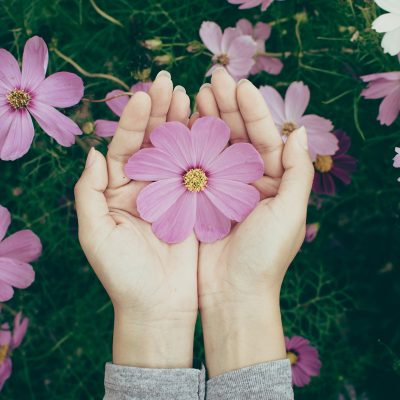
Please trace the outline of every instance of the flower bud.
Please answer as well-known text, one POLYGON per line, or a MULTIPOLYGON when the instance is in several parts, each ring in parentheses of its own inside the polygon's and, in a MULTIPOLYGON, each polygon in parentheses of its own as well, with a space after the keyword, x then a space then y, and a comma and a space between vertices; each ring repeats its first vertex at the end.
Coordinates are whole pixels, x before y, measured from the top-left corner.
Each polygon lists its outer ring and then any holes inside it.
POLYGON ((173 58, 172 54, 169 53, 164 55, 158 56, 157 55, 154 59, 154 62, 158 65, 168 65, 172 63, 173 62, 173 58))
POLYGON ((157 38, 153 38, 155 39, 149 39, 145 40, 142 42, 142 46, 150 50, 159 50, 162 46, 163 43, 162 43, 161 39, 157 38))

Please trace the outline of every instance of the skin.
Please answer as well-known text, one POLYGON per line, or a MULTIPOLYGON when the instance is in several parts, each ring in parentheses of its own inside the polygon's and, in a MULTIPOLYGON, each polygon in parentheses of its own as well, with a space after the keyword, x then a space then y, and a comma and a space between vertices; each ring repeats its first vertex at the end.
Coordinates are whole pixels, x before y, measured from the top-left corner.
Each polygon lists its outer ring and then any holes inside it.
POLYGON ((279 293, 285 273, 304 240, 307 205, 314 171, 307 149, 307 137, 304 128, 293 132, 284 146, 261 94, 249 81, 235 82, 222 67, 214 72, 211 83, 203 86, 196 99, 198 112, 189 117, 189 98, 180 86, 174 92, 169 73, 162 72, 158 75, 148 95, 142 92, 136 93, 130 100, 124 111, 106 157, 93 149, 89 153, 85 169, 75 188, 76 203, 79 223, 79 239, 89 262, 111 298, 115 314, 113 349, 113 363, 123 365, 152 368, 187 368, 192 366, 193 340, 196 317, 200 309, 204 335, 207 367, 211 377, 250 365, 286 357, 279 304, 279 293), (191 125, 198 116, 217 115, 228 124, 231 130, 231 143, 250 141, 260 153, 265 163, 265 175, 253 185, 260 191, 261 201, 245 221, 235 226, 226 238, 211 244, 199 244, 193 234, 182 243, 171 245, 165 244, 155 237, 149 224, 139 218, 136 208, 136 196, 147 183, 130 181, 124 174, 123 167, 130 156, 141 148, 148 146, 148 133, 162 122, 176 120, 191 125))

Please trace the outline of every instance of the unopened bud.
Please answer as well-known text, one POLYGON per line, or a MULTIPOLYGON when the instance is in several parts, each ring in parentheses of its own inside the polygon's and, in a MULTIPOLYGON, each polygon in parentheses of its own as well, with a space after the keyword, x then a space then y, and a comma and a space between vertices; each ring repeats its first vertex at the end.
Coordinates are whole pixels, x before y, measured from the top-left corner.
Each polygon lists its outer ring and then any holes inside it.
POLYGON ((162 46, 163 43, 162 42, 159 38, 155 38, 153 39, 149 39, 145 40, 142 42, 142 46, 150 50, 159 50, 162 46))
POLYGON ((172 63, 173 59, 173 58, 172 54, 169 53, 164 55, 158 56, 157 55, 154 59, 154 62, 158 65, 168 65, 172 63))
POLYGON ((85 122, 82 126, 82 131, 86 134, 92 134, 94 131, 94 126, 93 122, 85 122))

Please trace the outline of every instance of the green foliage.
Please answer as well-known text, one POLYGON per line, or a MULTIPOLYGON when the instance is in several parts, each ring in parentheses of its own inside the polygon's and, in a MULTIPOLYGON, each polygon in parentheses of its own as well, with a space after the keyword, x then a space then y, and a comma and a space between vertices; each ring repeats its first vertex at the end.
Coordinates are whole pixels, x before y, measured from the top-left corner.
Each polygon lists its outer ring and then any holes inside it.
MULTIPOLYGON (((326 200, 320 210, 310 206, 309 222, 320 221, 321 229, 315 242, 305 245, 288 272, 282 294, 283 319, 287 335, 304 335, 319 349, 323 365, 320 378, 313 378, 311 385, 295 391, 298 399, 336 399, 345 382, 353 382, 360 393, 365 391, 371 399, 399 398, 400 313, 400 252, 396 240, 399 236, 400 187, 396 180, 398 174, 391 166, 394 146, 400 144, 400 125, 398 121, 390 127, 381 127, 377 122, 378 103, 359 98, 363 85, 357 77, 363 74, 400 69, 396 58, 384 55, 379 44, 381 37, 369 28, 379 11, 372 0, 289 0, 274 3, 264 14, 257 9, 240 11, 225 0, 120 0, 95 2, 79 0, 2 0, 0 4, 0 45, 20 57, 26 39, 35 34, 42 36, 52 50, 50 56, 50 72, 62 70, 77 71, 61 55, 69 57, 88 73, 104 73, 120 79, 130 86, 142 72, 149 67, 153 78, 160 69, 153 61, 154 56, 172 55, 173 63, 165 67, 172 73, 175 83, 185 86, 193 99, 211 60, 205 53, 187 53, 186 45, 198 39, 198 30, 203 20, 213 20, 225 27, 232 26, 242 17, 273 23, 273 34, 266 51, 283 53, 284 70, 277 78, 263 73, 251 79, 256 85, 270 84, 282 91, 294 80, 302 80, 310 86, 312 96, 309 111, 327 117, 351 136, 353 143, 351 153, 359 159, 358 170, 351 185, 335 197, 326 200), (161 49, 153 51, 143 48, 141 41, 158 37, 164 42, 161 49)), ((0 202, 13 213, 12 231, 30 227, 41 237, 44 247, 43 257, 35 265, 37 277, 31 288, 17 293, 13 300, 6 304, 5 313, 22 309, 31 321, 28 334, 22 347, 13 355, 14 371, 2 394, 2 399, 96 399, 101 398, 104 362, 111 360, 112 308, 107 296, 84 258, 77 240, 77 226, 73 200, 73 186, 80 174, 88 147, 95 144, 105 152, 106 140, 86 135, 71 149, 62 148, 38 130, 31 152, 16 162, 0 162, 0 202)), ((108 91, 119 87, 113 80, 86 76, 86 97, 103 98, 108 91)), ((113 116, 103 103, 70 111, 82 122, 113 116)), ((195 355, 198 360, 204 357, 199 324, 196 335, 195 355)))

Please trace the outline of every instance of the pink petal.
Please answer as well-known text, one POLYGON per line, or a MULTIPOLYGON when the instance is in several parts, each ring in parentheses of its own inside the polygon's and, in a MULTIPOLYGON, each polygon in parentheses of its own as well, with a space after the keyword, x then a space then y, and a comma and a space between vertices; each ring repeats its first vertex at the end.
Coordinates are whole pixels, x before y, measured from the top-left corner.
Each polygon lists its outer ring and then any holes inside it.
POLYGON ((221 54, 222 33, 221 29, 216 23, 208 21, 204 21, 201 26, 199 34, 200 34, 201 39, 207 48, 214 54, 221 54))
POLYGON ((298 387, 302 387, 310 383, 310 376, 308 375, 302 370, 298 367, 298 364, 296 364, 292 366, 292 374, 293 384, 298 387))
POLYGON ((385 34, 382 40, 381 45, 383 48, 385 53, 389 53, 392 56, 397 56, 400 52, 400 27, 392 31, 385 33, 385 34))
POLYGON ((14 326, 12 335, 11 346, 12 349, 19 347, 22 341, 25 336, 28 326, 29 322, 28 318, 22 318, 22 313, 20 312, 16 314, 14 321, 14 326))
POLYGON ((176 160, 163 150, 156 148, 145 148, 132 155, 125 166, 125 174, 131 179, 141 181, 157 181, 162 179, 181 178, 185 170, 176 163, 176 160))
POLYGON ((327 119, 314 114, 310 114, 302 117, 298 120, 299 127, 303 125, 306 128, 308 133, 314 133, 316 134, 324 132, 329 132, 333 130, 333 125, 331 121, 327 119))
POLYGON ((253 26, 249 20, 242 18, 244 19, 240 19, 236 24, 236 27, 241 30, 244 35, 248 35, 253 36, 253 26))
POLYGON ((308 144, 310 156, 313 162, 315 160, 317 155, 334 155, 338 149, 338 140, 334 134, 327 132, 316 133, 314 132, 308 132, 308 144))
POLYGON ((12 287, 8 284, 4 282, 0 279, 0 302, 4 302, 9 300, 13 297, 14 291, 12 287))
POLYGON ((105 120, 96 120, 95 123, 95 133, 97 136, 104 137, 110 137, 114 135, 118 126, 118 122, 105 120))
POLYGON ((37 101, 30 103, 28 108, 30 112, 34 117, 44 131, 58 142, 62 146, 68 147, 75 143, 75 136, 83 134, 75 122, 51 106, 37 101))
POLYGON ((385 72, 383 73, 377 73, 361 76, 361 79, 365 82, 369 82, 378 80, 382 79, 395 81, 400 80, 400 72, 385 72))
POLYGON ((196 165, 196 162, 189 129, 183 124, 179 122, 167 122, 154 129, 150 135, 150 139, 153 145, 167 153, 173 159, 175 163, 179 165, 182 170, 186 170, 196 165))
MULTIPOLYGON (((121 116, 123 111, 129 100, 129 97, 125 95, 125 96, 116 97, 115 99, 111 100, 106 103, 109 108, 118 116, 121 116)), ((124 93, 124 91, 120 90, 114 90, 110 92, 106 95, 107 99, 120 95, 124 93)))
POLYGON ((380 105, 378 119, 382 125, 391 125, 396 119, 400 111, 400 86, 399 89, 395 90, 384 99, 380 105))
POLYGON ((182 183, 182 178, 174 178, 172 179, 164 179, 150 184, 140 191, 137 200, 137 208, 141 218, 148 222, 153 222, 161 218, 177 201, 186 191, 185 187, 182 183))
POLYGON ((220 179, 209 179, 207 187, 204 192, 211 202, 228 218, 235 221, 240 222, 244 220, 256 206, 260 199, 260 195, 257 189, 252 186, 239 182, 220 179))
POLYGON ((35 91, 35 100, 54 107, 70 107, 76 105, 82 99, 84 91, 84 85, 82 79, 75 74, 67 72, 58 72, 48 77, 41 83, 39 85, 35 91))
POLYGON ((302 82, 293 82, 287 90, 285 97, 285 111, 286 117, 288 121, 297 122, 301 118, 305 111, 309 103, 310 99, 310 91, 307 85, 302 82))
POLYGON ((214 161, 219 154, 221 153, 228 143, 230 136, 230 130, 227 124, 222 120, 215 117, 209 116, 197 119, 193 125, 190 133, 194 149, 195 149, 195 166, 207 169, 210 163, 214 161))
MULTIPOLYGON (((5 160, 14 160, 21 157, 28 152, 34 137, 34 129, 31 117, 25 109, 12 111, 12 118, 9 114, 8 121, 4 123, 5 127, 11 122, 9 129, 0 150, 0 159, 5 160), (9 121, 11 117, 13 121, 9 121)), ((1 132, 0 134, 0 142, 1 140, 1 132)))
MULTIPOLYGON (((255 54, 257 45, 255 41, 253 40, 251 36, 243 35, 238 35, 232 42, 227 50, 227 54, 230 61, 229 64, 230 64, 236 60, 244 60, 248 59, 251 60, 255 54)), ((235 29, 236 33, 239 31, 235 29)))
POLYGON ((196 222, 194 227, 196 236, 199 241, 207 243, 213 242, 221 239, 227 235, 231 228, 231 221, 221 213, 213 204, 203 192, 197 194, 197 201, 196 222))
POLYGON ((362 96, 368 99, 374 99, 381 98, 386 96, 398 88, 400 88, 400 84, 398 82, 384 79, 380 79, 370 83, 367 88, 364 89, 361 93, 362 96))
POLYGON ((7 357, 1 365, 0 363, 0 391, 1 391, 5 383, 9 378, 11 376, 12 370, 12 362, 10 358, 11 357, 7 357))
POLYGON ((255 26, 254 33, 254 35, 253 35, 256 40, 261 40, 265 41, 265 40, 269 39, 272 30, 270 25, 267 24, 262 22, 258 22, 255 26))
POLYGON ((250 183, 254 182, 263 176, 264 172, 264 164, 260 155, 252 145, 248 143, 237 143, 230 146, 226 149, 218 157, 208 168, 209 173, 211 178, 223 179, 227 180, 238 181, 245 183, 250 183))
POLYGON ((251 71, 252 74, 256 74, 262 71, 264 71, 272 75, 278 75, 281 71, 283 67, 283 64, 281 60, 277 58, 265 56, 257 56, 256 61, 256 63, 253 67, 251 71))
POLYGON ((43 39, 35 35, 26 42, 23 55, 22 68, 22 76, 21 83, 23 88, 32 91, 37 88, 40 83, 44 81, 48 63, 48 49, 46 44, 43 39))
POLYGON ((0 241, 3 239, 6 233, 11 222, 11 216, 9 210, 4 207, 0 205, 0 241))
POLYGON ((0 257, 3 257, 15 259, 19 261, 29 263, 38 259, 41 254, 42 250, 42 246, 39 237, 29 230, 21 230, 7 237, 4 241, 0 243, 0 257))
POLYGON ((262 94, 271 114, 273 119, 276 124, 281 125, 285 122, 285 112, 284 110, 285 106, 283 99, 277 90, 270 86, 261 86, 259 89, 262 94))
POLYGON ((237 81, 248 76, 252 67, 255 63, 254 59, 250 58, 243 58, 239 59, 235 59, 231 60, 226 69, 231 74, 233 78, 237 81))
POLYGON ((149 81, 145 81, 147 82, 138 82, 131 87, 131 92, 135 93, 139 91, 148 92, 151 87, 153 82, 149 81))
POLYGON ((164 215, 152 225, 153 231, 158 238, 170 244, 184 241, 193 231, 196 218, 196 200, 197 198, 196 193, 192 192, 186 191, 164 215))
POLYGON ((17 61, 11 53, 4 49, 0 49, 0 87, 4 89, 12 89, 20 86, 21 82, 21 74, 19 66, 17 61))
POLYGON ((309 345, 310 341, 300 336, 294 336, 290 338, 289 337, 285 337, 285 345, 287 350, 293 350, 297 352, 298 352, 299 347, 307 345, 309 345))
POLYGON ((10 331, 10 328, 8 323, 2 323, 0 327, 0 346, 9 345, 11 341, 12 337, 12 335, 10 331))
POLYGON ((22 289, 27 287, 31 285, 35 278, 35 273, 31 265, 11 258, 0 257, 0 280, 14 287, 22 289))
POLYGON ((221 50, 222 54, 229 54, 230 52, 231 47, 236 39, 240 37, 244 37, 243 34, 240 29, 234 28, 226 28, 222 36, 221 45, 221 50))

